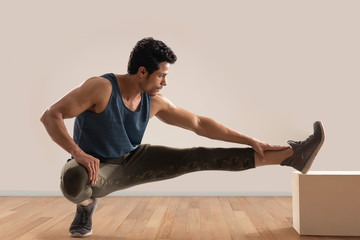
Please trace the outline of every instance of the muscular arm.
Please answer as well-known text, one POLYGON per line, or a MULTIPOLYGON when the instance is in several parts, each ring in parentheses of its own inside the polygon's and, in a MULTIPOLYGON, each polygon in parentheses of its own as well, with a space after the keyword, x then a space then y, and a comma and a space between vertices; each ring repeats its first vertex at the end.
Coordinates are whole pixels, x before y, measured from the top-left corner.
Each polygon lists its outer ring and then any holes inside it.
POLYGON ((254 140, 254 139, 244 135, 232 130, 210 118, 196 115, 181 108, 177 107, 171 103, 168 99, 163 96, 159 94, 152 98, 152 111, 151 116, 157 115, 155 116, 165 123, 185 128, 192 131, 198 135, 206 137, 212 139, 243 144, 252 145, 254 140))
POLYGON ((110 98, 111 90, 111 84, 110 85, 110 89, 108 84, 110 82, 103 79, 95 77, 96 78, 90 78, 81 85, 70 92, 44 112, 40 120, 44 125, 51 139, 72 155, 78 163, 83 165, 89 170, 89 177, 94 183, 97 177, 97 170, 98 160, 83 152, 80 148, 69 135, 64 123, 64 119, 68 118, 72 118, 87 110, 98 112, 102 111, 107 105, 106 97, 104 98, 107 94, 110 98))
POLYGON ((211 139, 220 140, 242 144, 250 145, 259 155, 262 160, 265 161, 265 157, 264 152, 268 150, 283 150, 289 147, 276 146, 261 142, 255 139, 239 133, 235 131, 230 129, 223 125, 210 118, 205 117, 197 115, 175 106, 168 99, 160 94, 152 98, 151 105, 151 111, 150 115, 151 117, 155 115, 161 120, 166 123, 184 128, 192 131, 201 136, 207 137, 211 139))

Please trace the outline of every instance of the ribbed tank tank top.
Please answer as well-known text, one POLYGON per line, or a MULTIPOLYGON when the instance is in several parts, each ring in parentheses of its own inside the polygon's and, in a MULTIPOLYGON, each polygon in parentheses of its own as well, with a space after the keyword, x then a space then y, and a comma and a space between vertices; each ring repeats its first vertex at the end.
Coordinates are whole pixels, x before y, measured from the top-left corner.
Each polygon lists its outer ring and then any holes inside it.
POLYGON ((112 85, 112 91, 109 103, 106 109, 100 113, 94 113, 90 111, 85 111, 76 117, 74 125, 73 139, 83 151, 97 158, 102 159, 118 158, 135 149, 141 142, 149 119, 150 111, 150 105, 151 97, 144 92, 142 94, 140 109, 139 111, 135 112, 127 108, 123 101, 115 75, 112 73, 108 73, 101 76, 109 80, 112 85))

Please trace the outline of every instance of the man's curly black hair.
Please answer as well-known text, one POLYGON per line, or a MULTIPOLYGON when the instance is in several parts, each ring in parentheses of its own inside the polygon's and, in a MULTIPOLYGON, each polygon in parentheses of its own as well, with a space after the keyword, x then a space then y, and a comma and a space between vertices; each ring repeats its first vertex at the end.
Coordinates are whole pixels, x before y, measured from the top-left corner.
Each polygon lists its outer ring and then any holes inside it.
POLYGON ((141 66, 145 67, 149 75, 150 75, 155 71, 159 69, 159 64, 162 62, 167 62, 171 64, 176 62, 177 58, 173 51, 164 43, 162 41, 153 39, 152 37, 148 37, 138 41, 136 45, 133 49, 130 55, 128 65, 128 71, 127 69, 128 74, 136 74, 141 66))

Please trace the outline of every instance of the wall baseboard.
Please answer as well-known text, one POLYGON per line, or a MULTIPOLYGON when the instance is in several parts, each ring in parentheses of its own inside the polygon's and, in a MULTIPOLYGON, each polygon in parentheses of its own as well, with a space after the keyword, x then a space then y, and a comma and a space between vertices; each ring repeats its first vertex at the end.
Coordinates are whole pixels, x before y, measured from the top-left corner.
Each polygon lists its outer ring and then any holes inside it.
MULTIPOLYGON (((212 191, 204 192, 195 192, 187 191, 189 192, 181 191, 174 192, 164 191, 119 191, 110 194, 107 196, 292 196, 292 192, 229 192, 212 191)), ((61 191, 36 191, 4 190, 0 190, 0 196, 63 196, 61 191)))

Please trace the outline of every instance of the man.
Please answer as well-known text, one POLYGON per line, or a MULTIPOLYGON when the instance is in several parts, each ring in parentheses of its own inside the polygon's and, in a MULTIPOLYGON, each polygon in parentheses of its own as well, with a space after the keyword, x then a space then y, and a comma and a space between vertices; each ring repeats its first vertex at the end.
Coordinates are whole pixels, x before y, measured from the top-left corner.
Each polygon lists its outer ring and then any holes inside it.
POLYGON ((304 173, 308 171, 324 140, 324 132, 320 122, 314 122, 314 133, 307 140, 299 142, 289 141, 290 146, 273 146, 236 132, 209 118, 196 115, 173 105, 167 98, 158 92, 167 84, 166 79, 169 69, 169 65, 175 63, 177 58, 173 51, 161 41, 146 37, 138 42, 131 53, 128 65, 128 73, 122 75, 110 73, 88 79, 80 86, 74 89, 45 111, 41 119, 50 137, 65 150, 70 153, 71 157, 62 169, 61 178, 61 190, 66 198, 77 204, 77 212, 69 230, 72 237, 84 237, 92 234, 92 216, 97 204, 96 198, 102 197, 112 192, 139 184, 171 178, 190 172, 205 170, 218 170, 239 171, 266 165, 275 164, 290 166, 304 173), (186 149, 180 149, 142 144, 141 142, 148 120, 154 116, 168 124, 175 125, 192 131, 199 135, 213 139, 248 145, 252 148, 209 148, 197 147, 186 149), (73 138, 67 132, 63 119, 76 117, 73 138))

